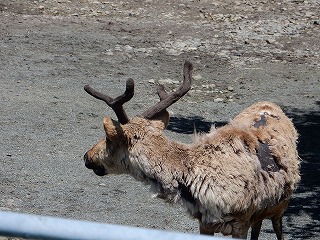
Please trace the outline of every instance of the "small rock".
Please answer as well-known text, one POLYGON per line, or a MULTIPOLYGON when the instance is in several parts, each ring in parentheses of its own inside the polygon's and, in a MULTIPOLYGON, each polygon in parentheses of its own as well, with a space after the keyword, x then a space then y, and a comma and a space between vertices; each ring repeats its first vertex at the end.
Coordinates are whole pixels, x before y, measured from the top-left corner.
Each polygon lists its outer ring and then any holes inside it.
POLYGON ((196 51, 197 49, 197 47, 189 47, 185 50, 190 51, 196 51))
POLYGON ((116 45, 114 49, 116 51, 122 51, 122 49, 120 45, 116 45))
POLYGON ((213 83, 211 84, 206 84, 202 85, 202 88, 210 89, 214 89, 216 86, 217 85, 213 83))
POLYGON ((314 15, 314 13, 309 11, 308 10, 305 14, 306 17, 310 17, 314 15))
POLYGON ((174 49, 169 49, 167 52, 168 55, 177 56, 181 54, 181 52, 174 49))
POLYGON ((267 38, 266 43, 270 44, 274 44, 275 42, 275 40, 273 39, 268 39, 267 38))
POLYGON ((124 48, 126 52, 132 52, 133 51, 133 47, 132 47, 129 45, 125 45, 124 48))
POLYGON ((112 51, 107 51, 106 54, 108 56, 113 56, 114 55, 112 51))
POLYGON ((214 102, 223 102, 225 100, 222 98, 218 98, 214 99, 214 102))
POLYGON ((315 25, 320 25, 320 20, 314 20, 313 23, 315 25))
POLYGON ((222 50, 216 54, 219 56, 222 57, 228 57, 230 53, 228 50, 222 50))
POLYGON ((146 53, 147 51, 147 49, 145 48, 138 48, 134 50, 136 51, 134 52, 146 53))
POLYGON ((195 81, 198 81, 202 79, 202 77, 199 73, 198 75, 194 75, 193 78, 195 81))
POLYGON ((179 84, 179 81, 170 79, 170 78, 166 79, 161 79, 157 82, 160 84, 179 84))
POLYGON ((227 89, 229 91, 234 91, 234 88, 232 86, 228 86, 227 89))
POLYGON ((235 56, 239 56, 238 57, 242 55, 239 51, 237 51, 233 52, 234 57, 235 56))
POLYGON ((148 79, 148 83, 153 84, 155 84, 155 80, 154 79, 150 79, 149 81, 148 79))

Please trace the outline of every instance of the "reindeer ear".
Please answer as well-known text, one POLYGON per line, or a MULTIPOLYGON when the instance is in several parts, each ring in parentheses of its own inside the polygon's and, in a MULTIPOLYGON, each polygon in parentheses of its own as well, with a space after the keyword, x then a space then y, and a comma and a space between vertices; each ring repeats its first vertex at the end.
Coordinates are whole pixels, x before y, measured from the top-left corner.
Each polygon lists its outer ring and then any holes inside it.
POLYGON ((162 129, 168 128, 167 127, 169 123, 170 117, 170 116, 169 112, 166 110, 164 110, 162 111, 153 117, 152 120, 155 120, 160 121, 164 124, 163 125, 162 129))
POLYGON ((115 121, 108 117, 105 117, 103 120, 104 128, 106 133, 106 137, 110 140, 112 141, 116 141, 122 139, 123 135, 123 132, 121 124, 119 122, 115 121))

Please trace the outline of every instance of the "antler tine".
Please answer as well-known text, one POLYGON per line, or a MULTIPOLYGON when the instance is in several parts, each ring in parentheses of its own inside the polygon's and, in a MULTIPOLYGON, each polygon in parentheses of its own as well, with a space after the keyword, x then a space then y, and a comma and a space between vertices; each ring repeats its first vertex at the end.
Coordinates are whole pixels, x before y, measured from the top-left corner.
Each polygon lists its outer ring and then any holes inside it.
POLYGON ((129 78, 126 82, 126 88, 125 92, 121 95, 115 98, 113 98, 109 97, 109 96, 97 91, 89 86, 90 85, 86 85, 85 84, 84 89, 87 93, 96 98, 103 101, 109 106, 113 109, 118 119, 118 120, 121 124, 125 124, 129 122, 129 119, 126 114, 124 110, 122 105, 126 102, 127 102, 133 97, 134 93, 134 83, 133 79, 129 78))
POLYGON ((160 98, 160 102, 150 108, 143 113, 142 112, 142 116, 148 119, 151 119, 171 105, 177 101, 189 91, 191 87, 193 66, 191 62, 185 60, 183 74, 184 77, 182 85, 174 92, 170 94, 167 93, 164 89, 163 85, 159 85, 157 91, 158 94, 160 98))
POLYGON ((168 97, 169 94, 166 92, 164 86, 161 84, 159 84, 157 88, 157 93, 160 99, 160 101, 168 97))

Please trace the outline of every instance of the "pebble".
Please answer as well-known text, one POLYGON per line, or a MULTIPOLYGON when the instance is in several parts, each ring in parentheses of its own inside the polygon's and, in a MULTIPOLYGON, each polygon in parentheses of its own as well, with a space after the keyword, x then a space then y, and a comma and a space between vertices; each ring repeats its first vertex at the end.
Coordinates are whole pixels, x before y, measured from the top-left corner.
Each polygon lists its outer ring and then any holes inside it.
POLYGON ((195 81, 199 81, 203 79, 203 77, 199 74, 195 75, 194 74, 193 78, 195 81))
POLYGON ((266 43, 270 44, 274 44, 276 41, 273 39, 268 39, 267 38, 266 43))
MULTIPOLYGON (((140 52, 140 53, 147 53, 149 50, 146 49, 146 48, 136 48, 136 49, 134 49, 134 52, 138 52, 138 53, 140 52)), ((151 51, 151 50, 150 51, 151 51)))
POLYGON ((116 45, 114 49, 116 51, 122 51, 122 47, 118 45, 116 45))
POLYGON ((124 48, 125 51, 128 52, 132 52, 133 51, 133 47, 132 47, 129 45, 125 45, 124 48))
POLYGON ((168 55, 177 56, 183 53, 181 52, 180 52, 174 49, 168 49, 167 52, 168 55))
POLYGON ((229 91, 234 91, 234 88, 232 86, 228 86, 227 89, 229 91))
POLYGON ((179 84, 179 81, 170 79, 171 78, 166 78, 168 79, 162 79, 158 80, 158 83, 161 84, 179 84))
POLYGON ((225 100, 222 98, 216 98, 215 97, 214 102, 223 102, 225 100))
POLYGON ((106 54, 108 56, 113 56, 115 54, 111 51, 107 51, 106 54))
POLYGON ((203 89, 204 88, 209 89, 214 89, 216 86, 217 85, 213 83, 211 84, 205 84, 201 85, 203 89))

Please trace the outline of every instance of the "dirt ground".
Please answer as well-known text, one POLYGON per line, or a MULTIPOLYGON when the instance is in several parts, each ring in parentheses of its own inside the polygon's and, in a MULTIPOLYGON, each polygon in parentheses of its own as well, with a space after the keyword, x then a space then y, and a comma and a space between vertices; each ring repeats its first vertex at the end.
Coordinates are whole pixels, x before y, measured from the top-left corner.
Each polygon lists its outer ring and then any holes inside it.
MULTIPOLYGON (((284 224, 286 239, 320 239, 319 199, 320 131, 320 44, 320 4, 318 0, 261 1, 239 0, 210 1, 194 0, 97 1, 89 0, 70 1, 64 0, 0 0, 0 166, 0 210, 5 210, 85 220, 188 232, 198 232, 198 224, 179 206, 174 206, 152 198, 147 187, 127 176, 111 176, 99 177, 85 167, 82 158, 84 153, 103 136, 102 117, 108 115, 115 117, 113 112, 103 103, 84 93, 83 86, 88 84, 113 96, 122 94, 127 77, 133 78, 136 84, 135 97, 124 106, 130 116, 136 115, 158 101, 155 91, 156 83, 161 81, 169 91, 176 88, 181 80, 183 62, 187 59, 194 63, 194 80, 192 90, 182 99, 169 108, 172 118, 166 134, 173 139, 185 142, 191 142, 194 127, 199 131, 207 131, 213 123, 219 126, 224 124, 251 103, 261 100, 273 101, 281 106, 292 117, 300 135, 299 149, 302 159, 302 181, 285 215, 284 224)), ((275 239, 270 222, 265 220, 260 239, 275 239)))

